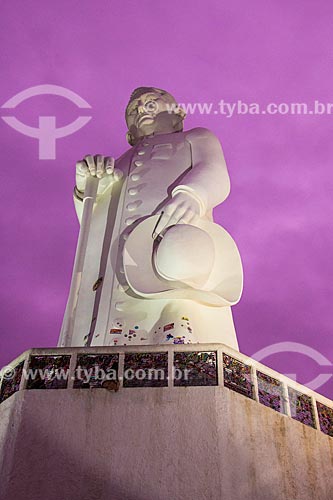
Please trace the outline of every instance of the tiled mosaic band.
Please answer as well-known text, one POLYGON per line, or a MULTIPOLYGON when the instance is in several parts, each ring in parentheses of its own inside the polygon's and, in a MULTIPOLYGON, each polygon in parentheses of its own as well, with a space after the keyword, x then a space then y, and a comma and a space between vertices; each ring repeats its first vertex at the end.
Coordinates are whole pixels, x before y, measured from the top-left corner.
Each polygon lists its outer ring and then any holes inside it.
POLYGON ((0 404, 7 399, 12 395, 19 390, 23 372, 24 361, 22 361, 11 370, 6 371, 4 375, 3 375, 0 392, 0 404))
POLYGON ((67 389, 69 371, 70 357, 69 355, 52 355, 48 356, 30 356, 28 367, 27 389, 67 389))
POLYGON ((292 388, 288 387, 289 398, 291 413, 291 417, 296 420, 302 423, 310 426, 315 428, 315 421, 314 408, 311 397, 300 392, 292 388))
POLYGON ((76 363, 73 388, 77 389, 92 388, 104 388, 108 382, 116 382, 118 379, 119 354, 102 354, 98 355, 88 354, 78 354, 76 363))
POLYGON ((178 352, 174 354, 174 386, 213 386, 218 385, 217 364, 217 352, 178 352))
POLYGON ((275 410, 276 411, 281 413, 285 413, 285 403, 283 393, 283 387, 282 383, 278 380, 258 370, 257 371, 258 393, 258 398, 260 403, 275 410))
POLYGON ((125 353, 124 370, 123 387, 168 387, 168 352, 156 352, 152 353, 146 352, 148 353, 125 353))
POLYGON ((134 352, 114 347, 95 353, 91 349, 83 351, 78 348, 64 354, 64 349, 46 349, 41 353, 30 352, 26 357, 22 356, 16 363, 1 370, 0 404, 18 391, 24 389, 107 389, 116 391, 120 388, 181 387, 200 386, 205 387, 222 385, 275 411, 286 415, 312 428, 318 428, 327 435, 333 437, 333 405, 327 405, 317 399, 316 393, 306 394, 301 391, 302 386, 291 387, 289 379, 269 369, 265 374, 264 365, 259 371, 258 363, 242 355, 232 355, 221 348, 210 350, 208 344, 206 350, 193 350, 194 345, 184 350, 184 346, 177 346, 167 350, 148 349, 134 352))
POLYGON ((253 399, 254 393, 252 380, 251 373, 251 366, 247 365, 244 363, 224 353, 223 354, 223 362, 224 380, 224 384, 226 387, 246 396, 253 399))

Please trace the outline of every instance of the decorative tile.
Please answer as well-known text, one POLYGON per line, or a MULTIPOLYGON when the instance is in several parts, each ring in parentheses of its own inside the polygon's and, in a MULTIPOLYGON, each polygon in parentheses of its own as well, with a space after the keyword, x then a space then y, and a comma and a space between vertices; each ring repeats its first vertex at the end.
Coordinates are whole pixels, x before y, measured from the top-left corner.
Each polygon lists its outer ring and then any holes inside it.
POLYGON ((274 378, 257 370, 258 392, 259 398, 259 402, 264 405, 273 409, 281 413, 284 413, 284 409, 283 386, 281 382, 274 378))
POLYGON ((21 380, 23 371, 24 359, 14 368, 13 373, 8 372, 8 377, 4 376, 1 387, 0 394, 0 404, 7 399, 12 395, 19 390, 21 380))
POLYGON ((218 384, 217 371, 217 355, 215 351, 211 352, 174 352, 174 371, 173 375, 174 379, 174 386, 214 386, 218 384))
POLYGON ((166 325, 164 325, 163 330, 165 332, 169 330, 175 329, 174 328, 174 323, 170 323, 166 325))
POLYGON ((67 388, 68 378, 69 373, 70 355, 37 355, 35 356, 31 356, 29 362, 29 369, 28 374, 27 389, 63 389, 67 388))
POLYGON ((109 333, 115 335, 115 334, 117 335, 122 333, 122 329, 120 328, 111 328, 109 333))
POLYGON ((251 376, 251 367, 240 361, 224 353, 223 354, 224 382, 224 386, 248 397, 254 399, 254 390, 252 381, 251 376))
POLYGON ((99 388, 103 387, 107 381, 118 381, 118 376, 119 354, 113 354, 109 355, 107 354, 78 354, 75 372, 74 388, 99 388))
POLYGON ((124 372, 123 387, 164 387, 168 386, 168 352, 161 352, 157 353, 125 353, 124 372))
POLYGON ((296 420, 306 425, 316 428, 315 421, 314 410, 312 402, 311 397, 300 392, 292 388, 288 387, 289 401, 290 403, 291 417, 296 420))
POLYGON ((320 428, 321 431, 330 436, 333 437, 333 409, 328 407, 325 405, 317 401, 316 404, 318 413, 320 428))
MULTIPOLYGON (((185 336, 179 337, 181 336, 176 336, 178 337, 174 337, 173 344, 178 345, 183 344, 181 345, 185 344, 185 336)), ((169 337, 168 335, 167 338, 169 337)))

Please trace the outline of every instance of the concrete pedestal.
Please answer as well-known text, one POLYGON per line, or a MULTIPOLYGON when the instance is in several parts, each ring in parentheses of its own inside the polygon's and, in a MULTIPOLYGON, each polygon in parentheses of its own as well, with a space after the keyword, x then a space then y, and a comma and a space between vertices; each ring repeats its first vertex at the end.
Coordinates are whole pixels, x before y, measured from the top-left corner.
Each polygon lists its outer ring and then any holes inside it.
POLYGON ((0 405, 1 469, 0 500, 214 500, 333 500, 333 438, 292 419, 222 386, 211 387, 122 388, 117 392, 110 392, 104 389, 26 390, 17 392, 0 405))

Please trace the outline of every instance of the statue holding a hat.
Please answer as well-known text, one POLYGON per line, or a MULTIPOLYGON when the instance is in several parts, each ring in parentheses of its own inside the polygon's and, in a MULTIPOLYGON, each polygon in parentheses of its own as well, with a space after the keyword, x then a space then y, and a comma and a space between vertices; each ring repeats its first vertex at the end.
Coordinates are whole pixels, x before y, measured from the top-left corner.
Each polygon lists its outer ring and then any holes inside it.
MULTIPOLYGON (((230 182, 220 142, 210 130, 200 127, 183 131, 185 113, 169 92, 153 87, 140 87, 133 92, 126 109, 127 139, 131 147, 116 162, 110 157, 88 155, 77 163, 74 201, 79 220, 82 216, 88 179, 94 177, 98 179, 97 195, 93 208, 86 245, 84 261, 77 293, 70 340, 59 345, 83 346, 209 343, 224 343, 237 350, 238 344, 230 307, 239 301, 242 290, 242 265, 235 242, 225 229, 213 222, 212 210, 227 198, 230 188, 230 182)), ((62 339, 70 337, 62 330, 62 339)))

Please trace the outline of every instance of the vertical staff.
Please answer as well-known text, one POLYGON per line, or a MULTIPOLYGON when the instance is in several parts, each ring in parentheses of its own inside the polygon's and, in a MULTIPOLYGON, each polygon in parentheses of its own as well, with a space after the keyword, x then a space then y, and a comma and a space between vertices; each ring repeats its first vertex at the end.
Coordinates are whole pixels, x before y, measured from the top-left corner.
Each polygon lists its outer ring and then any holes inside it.
POLYGON ((88 176, 83 197, 83 209, 81 222, 75 257, 69 295, 62 326, 58 347, 71 346, 77 306, 86 252, 94 204, 96 200, 99 178, 95 176, 88 176))

